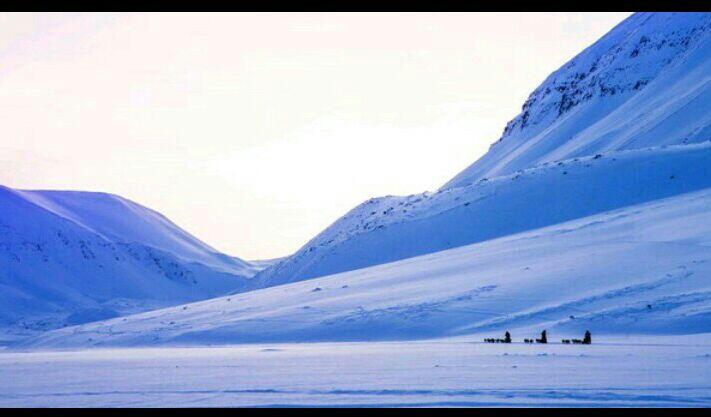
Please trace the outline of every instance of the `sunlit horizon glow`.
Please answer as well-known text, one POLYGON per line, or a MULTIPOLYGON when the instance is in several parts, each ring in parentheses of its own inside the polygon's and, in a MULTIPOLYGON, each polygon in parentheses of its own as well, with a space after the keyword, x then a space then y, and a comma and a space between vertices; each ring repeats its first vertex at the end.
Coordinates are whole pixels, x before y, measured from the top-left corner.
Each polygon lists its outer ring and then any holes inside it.
POLYGON ((0 141, 0 184, 22 189, 66 189, 112 192, 157 210, 214 248, 245 259, 264 259, 288 255, 359 202, 379 195, 404 195, 436 189, 487 151, 531 91, 552 72, 627 17, 629 13, 469 13, 341 14, 337 13, 147 14, 68 14, 0 13, 0 119, 5 133, 0 141))

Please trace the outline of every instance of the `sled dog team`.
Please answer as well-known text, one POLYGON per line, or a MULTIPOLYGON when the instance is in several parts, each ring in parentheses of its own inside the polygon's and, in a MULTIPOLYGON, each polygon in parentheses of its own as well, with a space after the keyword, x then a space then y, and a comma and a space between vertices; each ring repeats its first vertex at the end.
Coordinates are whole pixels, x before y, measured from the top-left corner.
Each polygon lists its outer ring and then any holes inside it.
MULTIPOLYGON (((562 344, 583 344, 587 345, 591 344, 591 335, 590 331, 586 331, 584 335, 583 339, 562 339, 562 344)), ((487 343, 511 343, 512 341, 510 333, 507 330, 503 339, 493 338, 487 338, 483 340, 487 343)), ((541 332, 541 337, 536 339, 524 339, 524 343, 529 344, 537 343, 546 344, 548 343, 547 336, 547 331, 545 330, 541 332)))

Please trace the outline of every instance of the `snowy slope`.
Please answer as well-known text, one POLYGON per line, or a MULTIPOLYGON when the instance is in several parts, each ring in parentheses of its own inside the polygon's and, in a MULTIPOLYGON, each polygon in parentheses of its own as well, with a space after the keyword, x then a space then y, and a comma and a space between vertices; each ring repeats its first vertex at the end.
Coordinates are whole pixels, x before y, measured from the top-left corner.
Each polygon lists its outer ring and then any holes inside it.
POLYGON ((507 125, 502 136, 491 148, 487 154, 447 183, 443 188, 451 188, 469 184, 483 178, 508 174, 540 163, 609 151, 705 141, 711 138, 711 13, 637 13, 627 19, 598 41, 549 76, 529 97, 522 107, 522 112, 507 125))
POLYGON ((47 332, 20 345, 46 348, 96 346, 127 346, 164 344, 191 345, 256 342, 339 340, 400 340, 475 334, 499 334, 506 328, 518 335, 533 335, 543 327, 557 335, 578 335, 587 328, 595 334, 683 334, 711 332, 711 210, 711 190, 704 190, 611 211, 515 235, 383 265, 146 313, 47 332))
POLYGON ((119 197, 101 193, 19 191, 0 186, 0 340, 29 332, 84 322, 221 295, 241 287, 260 268, 217 253, 155 212, 119 197))
POLYGON ((17 193, 28 201, 48 211, 66 219, 110 241, 131 244, 138 244, 151 247, 171 254, 188 262, 197 262, 216 269, 239 274, 250 273, 251 265, 239 259, 230 257, 217 251, 186 232, 159 213, 121 197, 107 193, 72 191, 18 191, 17 193))
POLYGON ((254 286, 268 286, 365 267, 472 243, 607 210, 709 186, 708 151, 689 147, 685 154, 664 151, 664 147, 711 142, 711 13, 639 13, 630 17, 546 79, 531 95, 524 105, 521 114, 508 124, 501 139, 492 146, 489 152, 435 193, 372 199, 351 211, 309 242, 292 256, 259 274, 254 286), (664 171, 687 171, 678 181, 665 181, 664 171), (610 161, 619 151, 642 150, 638 153, 622 153, 614 164, 610 161), (602 154, 602 160, 589 159, 602 154))
POLYGON ((553 224, 621 207, 711 187, 711 142, 701 144, 673 146, 602 154, 542 165, 506 176, 481 181, 472 185, 406 197, 388 197, 370 200, 348 213, 308 243, 291 257, 259 273, 251 284, 263 287, 361 268, 478 242, 553 224))

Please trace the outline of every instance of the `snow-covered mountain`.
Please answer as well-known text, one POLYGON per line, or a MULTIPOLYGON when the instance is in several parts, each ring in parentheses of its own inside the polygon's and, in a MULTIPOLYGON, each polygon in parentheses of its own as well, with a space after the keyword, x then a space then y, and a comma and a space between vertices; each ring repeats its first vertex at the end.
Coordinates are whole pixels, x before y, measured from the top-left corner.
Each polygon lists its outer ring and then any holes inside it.
POLYGON ((9 337, 0 351, 0 406, 373 406, 377 407, 482 406, 651 406, 704 407, 711 402, 711 130, 709 14, 635 14, 551 76, 532 95, 487 154, 434 193, 372 199, 351 210, 290 257, 249 263, 218 253, 151 210, 115 196, 94 193, 28 192, 0 187, 0 336, 9 337), (562 343, 562 338, 580 338, 587 329, 592 332, 592 345, 562 343), (513 343, 483 344, 484 337, 500 337, 509 330, 513 343), (523 343, 546 329, 549 343, 523 343))
POLYGON ((527 99, 520 114, 507 124, 502 136, 484 156, 444 185, 445 189, 469 184, 483 178, 504 175, 542 163, 609 151, 701 142, 711 139, 711 13, 637 13, 625 20, 598 41, 549 76, 527 99))
POLYGON ((662 147, 607 153, 544 164, 509 175, 480 181, 471 185, 405 197, 387 197, 370 200, 354 209, 312 240, 291 257, 257 274, 249 287, 276 285, 361 268, 452 248, 554 224, 618 208, 711 187, 711 141, 702 144, 662 147))
POLYGON ((26 191, 14 190, 17 194, 33 204, 68 220, 110 241, 139 244, 170 253, 188 262, 197 262, 217 270, 242 274, 252 268, 250 264, 237 258, 231 257, 221 253, 187 233, 160 213, 118 196, 106 193, 73 191, 26 191))
MULTIPOLYGON (((711 234, 711 98, 707 89, 711 74, 710 14, 634 14, 547 79, 531 96, 522 110, 486 155, 436 192, 402 197, 390 196, 368 200, 339 219, 293 255, 279 260, 219 298, 55 330, 24 341, 19 345, 43 347, 229 343, 285 341, 407 339, 461 335, 512 329, 524 333, 545 327, 561 334, 575 334, 586 328, 596 333, 709 333, 711 234)), ((143 235, 144 227, 128 228, 140 248, 150 248, 225 275, 224 258, 177 232, 143 235)), ((96 244, 122 236, 123 227, 112 227, 47 195, 41 200, 16 191, 13 196, 77 227, 71 233, 90 233, 96 244)), ((148 281, 143 270, 131 276, 143 284, 183 289, 182 275, 152 275, 148 281)), ((23 226, 42 238, 49 228, 33 224, 23 226)), ((53 254, 62 249, 62 237, 52 235, 53 254)), ((77 254, 83 255, 83 238, 75 237, 77 254)), ((87 293, 110 294, 114 289, 100 288, 87 293)), ((134 245, 109 243, 121 251, 134 245)), ((65 298, 68 292, 64 286, 56 292, 65 298)), ((149 215, 148 225, 162 224, 149 215)), ((43 263, 41 249, 34 262, 43 263)))
POLYGON ((709 148, 699 144, 711 141, 711 13, 638 13, 627 19, 598 41, 548 77, 530 96, 519 115, 508 124, 503 135, 484 156, 436 192, 406 197, 386 197, 369 200, 345 215, 291 256, 258 274, 253 287, 274 285, 366 267, 482 241, 605 211, 711 186, 709 148))
POLYGON ((118 196, 102 193, 53 191, 22 191, 0 186, 0 326, 7 337, 12 338, 11 333, 47 329, 202 299, 227 293, 243 286, 261 267, 220 253, 201 242, 156 212, 118 196))
POLYGON ((629 334, 685 334, 710 332, 711 324, 711 189, 703 190, 618 209, 535 230, 387 264, 125 317, 52 331, 23 342, 19 346, 48 348, 93 346, 196 345, 257 342, 402 340, 475 334, 501 334, 505 328, 520 338, 548 329, 552 337, 579 335, 588 328, 596 335, 629 334))

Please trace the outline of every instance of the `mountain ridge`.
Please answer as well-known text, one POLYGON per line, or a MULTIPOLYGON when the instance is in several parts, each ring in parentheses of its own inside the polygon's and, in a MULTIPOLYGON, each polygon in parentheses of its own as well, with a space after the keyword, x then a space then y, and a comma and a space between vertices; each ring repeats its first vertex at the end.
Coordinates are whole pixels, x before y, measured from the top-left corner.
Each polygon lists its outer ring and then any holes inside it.
MULTIPOLYGON (((501 186, 520 191, 521 196, 508 193, 510 200, 499 199, 495 206, 470 202, 469 215, 452 215, 447 221, 441 197, 450 193, 461 194, 462 202, 475 197, 483 198, 477 188, 484 184, 500 183, 534 169, 544 172, 540 167, 589 158, 593 170, 610 158, 630 152, 658 152, 653 163, 666 164, 660 158, 671 148, 694 150, 694 144, 704 144, 711 139, 711 13, 638 13, 631 16, 550 75, 529 97, 519 115, 508 124, 501 139, 483 156, 435 192, 403 197, 390 196, 371 199, 350 211, 308 242, 293 255, 259 273, 250 287, 275 285, 374 265, 481 241, 484 236, 497 237, 486 224, 475 219, 499 216, 513 203, 518 204, 528 191, 513 185, 501 186), (439 227, 424 225, 425 219, 412 217, 413 204, 426 205, 421 211, 440 216, 439 227), (400 227, 402 235, 387 234, 383 229, 392 223, 392 217, 409 225, 400 227), (458 228, 479 228, 482 232, 463 231, 458 228), (427 240, 437 240, 436 244, 426 245, 427 240)), ((535 201, 550 208, 551 221, 567 221, 579 214, 594 214, 574 207, 566 215, 557 208, 571 206, 567 199, 575 195, 593 206, 605 196, 606 190, 601 185, 594 194, 578 195, 576 190, 567 188, 571 195, 552 201, 541 198, 535 201)), ((638 178, 625 183, 634 197, 635 187, 657 187, 655 172, 642 168, 638 178)), ((560 177, 550 176, 549 183, 537 182, 540 192, 557 189, 560 177)), ((497 226, 499 233, 520 232, 503 222, 497 226)), ((517 223, 527 214, 522 209, 507 221, 517 223)), ((696 174, 705 181, 709 178, 709 172, 701 170, 696 174)), ((615 185, 614 170, 606 174, 615 185)), ((628 196, 620 196, 621 201, 628 201, 628 196)), ((566 169, 561 169, 559 175, 567 174, 566 169)))
POLYGON ((238 272, 249 267, 249 263, 240 259, 223 254, 193 236, 157 211, 115 194, 103 192, 68 190, 13 190, 24 198, 41 208, 53 213, 111 241, 119 241, 123 243, 137 243, 173 253, 188 261, 198 262, 211 267, 221 269, 227 272, 238 272), (132 224, 123 220, 127 218, 132 219, 145 219, 139 224, 132 224), (160 233, 154 230, 160 228, 160 233))
POLYGON ((708 57, 711 52, 711 13, 636 13, 619 24, 600 39, 551 74, 527 98, 520 113, 507 124, 500 139, 492 144, 490 151, 441 187, 453 188, 487 177, 503 175, 540 163, 615 150, 631 149, 666 144, 693 143, 711 139, 711 119, 703 112, 693 112, 696 103, 693 98, 703 95, 702 108, 706 109, 710 96, 711 66, 708 57), (677 105, 676 111, 691 111, 695 115, 684 120, 692 127, 685 129, 685 123, 674 123, 675 133, 667 133, 660 143, 659 134, 652 138, 643 129, 653 129, 659 118, 644 117, 645 113, 654 111, 652 104, 677 105), (672 90, 671 82, 679 84, 686 80, 687 84, 675 91, 680 97, 669 94, 656 97, 648 91, 672 90), (621 128, 616 124, 622 121, 629 126, 621 128), (651 95, 653 103, 644 103, 651 95), (691 70, 698 74, 682 74, 691 70))
POLYGON ((241 287, 266 264, 253 264, 216 252, 155 211, 109 193, 16 190, 0 185, 0 305, 0 341, 39 331, 222 295, 241 287))

